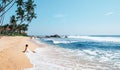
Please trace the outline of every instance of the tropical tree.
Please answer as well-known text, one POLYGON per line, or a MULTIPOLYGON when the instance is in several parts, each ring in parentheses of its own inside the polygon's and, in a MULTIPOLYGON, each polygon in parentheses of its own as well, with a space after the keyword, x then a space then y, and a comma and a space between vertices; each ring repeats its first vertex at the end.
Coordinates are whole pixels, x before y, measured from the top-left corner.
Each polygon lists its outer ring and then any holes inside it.
POLYGON ((19 22, 20 20, 20 24, 22 24, 22 23, 27 21, 28 25, 32 20, 34 18, 36 18, 36 15, 34 11, 36 11, 34 9, 36 5, 36 3, 35 5, 33 0, 27 0, 25 3, 23 0, 19 0, 15 2, 17 3, 17 5, 18 9, 17 7, 16 13, 17 17, 16 17, 19 22))
POLYGON ((18 22, 20 19, 20 25, 22 23, 25 16, 24 13, 25 12, 24 8, 24 4, 23 0, 17 0, 16 3, 17 3, 17 7, 18 7, 16 11, 17 18, 16 16, 18 22))
POLYGON ((25 11, 27 12, 26 17, 28 24, 32 21, 33 18, 36 18, 36 15, 34 11, 35 11, 34 8, 36 5, 37 4, 32 4, 35 2, 32 0, 28 0, 25 5, 25 11))
POLYGON ((10 8, 12 8, 13 5, 14 5, 16 0, 2 0, 0 1, 0 33, 3 33, 1 31, 5 31, 3 30, 4 26, 2 26, 4 21, 5 14, 7 11, 10 10, 10 8), (6 9, 6 8, 8 8, 6 9), (10 6, 9 5, 10 5, 10 6), (9 7, 8 6, 9 6, 9 7))
POLYGON ((0 33, 6 33, 7 30, 7 33, 12 35, 12 34, 16 33, 20 34, 24 33, 28 30, 28 26, 31 21, 35 18, 36 18, 36 15, 34 11, 36 11, 34 9, 36 5, 35 3, 34 5, 34 0, 2 0, 0 3, 0 24, 1 22, 0 29, 0 33), (2 23, 4 19, 4 16, 3 15, 7 12, 8 12, 9 9, 10 10, 15 3, 17 8, 16 11, 15 10, 16 14, 11 16, 10 20, 10 24, 6 25, 2 25, 1 21, 2 23), (11 6, 8 8, 7 7, 8 7, 9 4, 11 6), (7 9, 6 11, 6 7, 7 8, 7 9))
POLYGON ((10 19, 11 32, 12 33, 16 32, 15 31, 16 25, 17 27, 15 15, 13 15, 10 19))
POLYGON ((0 3, 0 22, 2 26, 4 18, 6 12, 12 8, 15 3, 16 0, 1 0, 0 3), (11 5, 10 6, 10 7, 7 6, 11 5), (6 10, 6 8, 7 8, 7 9, 6 10))

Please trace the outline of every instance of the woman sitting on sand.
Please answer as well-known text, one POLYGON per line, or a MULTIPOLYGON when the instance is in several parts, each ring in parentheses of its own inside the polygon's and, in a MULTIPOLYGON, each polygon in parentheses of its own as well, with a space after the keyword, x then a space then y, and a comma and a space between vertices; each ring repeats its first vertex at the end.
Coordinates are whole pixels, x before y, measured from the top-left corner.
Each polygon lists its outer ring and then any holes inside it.
POLYGON ((28 47, 28 44, 25 45, 25 50, 23 52, 25 53, 28 47))
MULTIPOLYGON (((27 43, 25 46, 25 50, 22 52, 25 53, 27 51, 28 45, 27 43)), ((35 53, 35 51, 33 51, 31 52, 35 53)))

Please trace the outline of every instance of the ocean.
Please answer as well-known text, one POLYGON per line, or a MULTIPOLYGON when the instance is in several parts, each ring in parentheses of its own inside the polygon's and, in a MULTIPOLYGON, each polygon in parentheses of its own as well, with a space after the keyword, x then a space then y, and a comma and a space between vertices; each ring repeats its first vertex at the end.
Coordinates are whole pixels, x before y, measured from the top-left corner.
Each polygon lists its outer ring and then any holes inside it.
MULTIPOLYGON (((51 45, 49 49, 51 48, 51 51, 55 51, 61 54, 59 54, 54 58, 51 59, 54 61, 50 63, 52 64, 50 65, 54 64, 52 68, 48 70, 120 70, 120 36, 116 36, 112 35, 110 36, 106 35, 102 36, 100 35, 94 35, 92 36, 68 36, 68 38, 42 38, 38 40, 41 42, 46 43, 50 45, 51 45), (61 63, 67 68, 60 69, 62 68, 60 67, 55 67, 55 65, 56 63, 53 62, 59 62, 58 63, 59 66, 62 64, 59 65, 59 63, 61 63), (63 60, 65 61, 67 62, 63 62, 63 60), (59 59, 59 61, 57 60, 56 59, 59 59), (67 65, 72 64, 69 66, 67 65), (54 60, 55 58, 55 61, 54 60)), ((40 51, 38 50, 37 50, 38 52, 40 51)), ((36 56, 39 57, 39 55, 36 56)), ((39 66, 38 69, 39 70, 39 66)))

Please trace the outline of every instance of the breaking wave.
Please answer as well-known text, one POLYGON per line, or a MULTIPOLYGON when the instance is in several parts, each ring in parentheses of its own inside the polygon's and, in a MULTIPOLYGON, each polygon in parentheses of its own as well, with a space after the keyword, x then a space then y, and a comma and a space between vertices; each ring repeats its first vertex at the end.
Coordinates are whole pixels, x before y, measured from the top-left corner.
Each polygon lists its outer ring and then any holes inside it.
POLYGON ((118 37, 97 37, 85 36, 68 36, 68 38, 77 38, 86 39, 99 41, 103 41, 116 42, 120 42, 120 38, 118 37))

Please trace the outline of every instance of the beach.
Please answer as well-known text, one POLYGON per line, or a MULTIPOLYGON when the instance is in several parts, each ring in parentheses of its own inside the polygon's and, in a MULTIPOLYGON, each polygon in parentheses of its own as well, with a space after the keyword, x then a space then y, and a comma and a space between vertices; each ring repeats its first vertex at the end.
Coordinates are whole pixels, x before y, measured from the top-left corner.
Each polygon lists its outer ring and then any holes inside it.
POLYGON ((28 48, 32 51, 36 49, 38 46, 37 44, 33 43, 29 37, 15 36, 16 37, 12 36, 14 37, 10 36, 2 36, 0 40, 0 70, 21 70, 25 68, 31 68, 33 66, 30 62, 30 61, 26 55, 24 55, 26 54, 22 52, 24 49, 26 44, 28 44, 28 48))
MULTIPOLYGON (((87 40, 86 37, 81 37, 85 39, 86 40, 84 40, 80 38, 76 39, 66 38, 68 39, 62 38, 47 38, 43 39, 47 42, 42 41, 42 39, 26 37, 19 36, 13 37, 3 36, 0 40, 0 70, 118 70, 120 69, 120 65, 119 54, 120 54, 119 49, 117 50, 116 48, 119 48, 119 42, 116 43, 116 38, 113 39, 112 37, 110 40, 114 39, 112 40, 114 41, 115 39, 115 43, 110 41, 110 43, 105 41, 105 43, 102 39, 104 38, 99 37, 101 39, 98 41, 96 41, 93 43, 93 40, 87 40), (28 48, 26 52, 25 53, 21 52, 25 49, 25 45, 28 44, 28 48), (91 46, 95 45, 96 42, 96 46, 92 48, 91 46), (48 43, 50 42, 54 43, 52 44, 48 43), (107 48, 105 48, 107 43, 107 48), (109 45, 114 45, 110 47, 109 45), (101 41, 102 40, 102 42, 98 42, 101 41), (100 46, 102 47, 97 47, 100 46), (115 47, 116 46, 118 47, 115 47), (109 50, 110 49, 112 50, 109 50)), ((89 37, 89 38, 98 39, 98 37, 89 37)), ((118 39, 119 41, 119 38, 118 39)))

